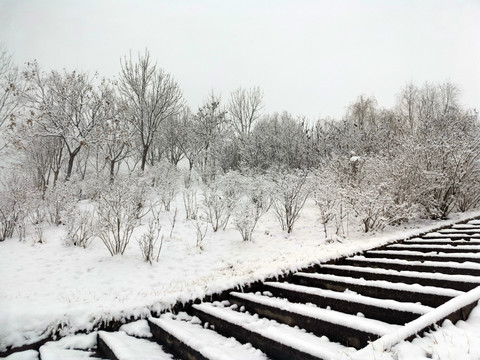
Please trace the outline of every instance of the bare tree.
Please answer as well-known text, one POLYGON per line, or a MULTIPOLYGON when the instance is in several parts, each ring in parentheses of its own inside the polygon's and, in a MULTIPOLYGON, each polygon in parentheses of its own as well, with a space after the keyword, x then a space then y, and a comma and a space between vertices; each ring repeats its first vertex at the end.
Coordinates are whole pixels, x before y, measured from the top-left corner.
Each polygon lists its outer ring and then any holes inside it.
MULTIPOLYGON (((20 104, 21 83, 20 74, 17 67, 13 63, 11 55, 9 54, 4 46, 0 43, 0 130, 10 118, 10 123, 14 123, 15 119, 15 112, 20 104)), ((0 142, 0 150, 6 145, 0 142)))
POLYGON ((358 128, 362 130, 367 129, 370 127, 375 127, 376 123, 376 112, 377 102, 374 97, 367 97, 364 95, 360 95, 354 103, 349 106, 348 113, 348 117, 358 128))
POLYGON ((254 124, 261 114, 263 107, 262 100, 263 102, 263 95, 259 87, 254 87, 248 90, 240 88, 231 93, 228 108, 228 118, 236 133, 241 137, 250 134, 254 124))
POLYGON ((179 144, 179 139, 184 136, 182 126, 182 114, 177 114, 167 119, 165 129, 161 137, 162 145, 164 148, 165 156, 170 163, 176 166, 185 156, 185 154, 179 144))
POLYGON ((402 120, 412 129, 413 129, 415 125, 418 120, 418 111, 419 93, 419 89, 412 83, 410 83, 405 86, 397 96, 397 110, 402 120))
POLYGON ((200 139, 197 137, 195 127, 196 126, 194 117, 188 108, 184 108, 181 114, 176 134, 176 144, 182 152, 189 163, 189 167, 190 173, 199 155, 202 150, 202 145, 200 139))
POLYGON ((138 56, 138 61, 135 63, 131 55, 127 60, 126 56, 121 62, 120 89, 122 95, 128 106, 130 120, 141 143, 141 169, 144 170, 148 154, 157 134, 160 130, 163 122, 170 117, 178 113, 182 104, 182 93, 177 83, 170 74, 166 73, 155 64, 151 62, 148 50, 143 54, 138 56))
POLYGON ((64 163, 63 150, 64 149, 63 140, 57 137, 51 137, 45 138, 34 136, 34 131, 23 132, 25 131, 15 133, 21 136, 20 143, 22 151, 26 154, 26 163, 33 171, 33 177, 37 188, 44 194, 48 186, 51 185, 55 186, 63 163, 64 163))
POLYGON ((70 178, 76 158, 81 149, 96 141, 94 129, 100 119, 104 120, 106 114, 104 110, 105 105, 108 101, 108 90, 103 80, 98 88, 93 85, 94 80, 84 73, 65 71, 61 73, 53 71, 47 75, 40 72, 37 63, 30 64, 25 74, 29 85, 26 94, 30 115, 27 121, 35 127, 38 136, 61 138, 68 154, 68 160, 66 174, 66 179, 70 178))
POLYGON ((205 182, 214 178, 217 166, 217 162, 221 148, 221 142, 224 138, 225 122, 225 112, 220 105, 220 98, 216 96, 212 93, 201 108, 200 107, 194 118, 194 125, 193 130, 196 138, 200 145, 200 156, 197 157, 197 162, 202 178, 205 182))
POLYGON ((112 91, 106 108, 107 116, 105 116, 106 120, 101 122, 97 129, 100 133, 102 140, 99 145, 105 160, 108 164, 109 170, 110 182, 113 183, 116 172, 122 161, 131 156, 134 150, 134 145, 132 139, 133 131, 132 126, 128 119, 127 105, 120 100, 112 91))

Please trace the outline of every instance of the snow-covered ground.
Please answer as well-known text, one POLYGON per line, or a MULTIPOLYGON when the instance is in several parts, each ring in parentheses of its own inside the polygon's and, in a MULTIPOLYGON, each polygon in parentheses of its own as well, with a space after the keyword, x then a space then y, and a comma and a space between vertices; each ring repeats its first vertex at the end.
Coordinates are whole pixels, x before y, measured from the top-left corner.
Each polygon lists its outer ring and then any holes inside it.
MULTIPOLYGON (((170 238, 172 211, 164 213, 162 220, 165 239, 158 263, 148 264, 143 261, 137 242, 133 238, 123 256, 111 256, 98 238, 87 249, 64 246, 63 241, 65 231, 62 226, 45 228, 46 243, 33 245, 33 231, 24 243, 13 237, 0 244, 0 352, 10 345, 16 346, 37 341, 52 331, 60 329, 62 335, 72 334, 80 330, 93 330, 99 322, 133 316, 146 318, 153 311, 163 311, 179 301, 185 301, 227 289, 237 285, 278 275, 286 271, 300 269, 310 264, 354 253, 463 219, 478 216, 480 212, 454 215, 451 220, 442 222, 417 222, 374 234, 362 234, 350 226, 350 233, 343 242, 326 243, 314 203, 309 201, 291 234, 283 233, 271 211, 261 218, 251 242, 243 242, 238 231, 232 225, 215 233, 209 228, 202 251, 196 247, 195 229, 192 223, 185 220, 181 194, 171 209, 178 208, 177 222, 170 238)), ((478 310, 473 317, 479 330, 480 324, 478 310)), ((451 336, 459 336, 462 327, 457 327, 451 336)), ((146 230, 146 224, 136 230, 138 235, 146 230)))

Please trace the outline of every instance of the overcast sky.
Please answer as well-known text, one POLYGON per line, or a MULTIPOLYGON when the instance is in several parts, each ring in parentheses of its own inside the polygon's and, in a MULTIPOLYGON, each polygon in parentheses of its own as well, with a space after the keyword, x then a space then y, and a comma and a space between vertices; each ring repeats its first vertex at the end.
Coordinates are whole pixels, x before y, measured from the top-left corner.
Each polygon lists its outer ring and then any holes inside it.
POLYGON ((239 87, 259 86, 263 90, 266 110, 270 112, 286 110, 295 115, 304 115, 312 119, 329 116, 339 118, 360 93, 376 97, 380 106, 393 106, 396 92, 409 81, 414 83, 452 81, 462 89, 462 101, 466 106, 480 108, 480 0, 437 1, 419 0, 283 1, 241 0, 237 1, 87 0, 0 0, 0 39, 19 65, 36 58, 44 70, 68 68, 100 73, 108 77, 117 76, 120 66, 119 59, 131 50, 134 54, 148 48, 161 67, 177 79, 191 108, 195 110, 212 90, 226 101, 230 92, 239 87))

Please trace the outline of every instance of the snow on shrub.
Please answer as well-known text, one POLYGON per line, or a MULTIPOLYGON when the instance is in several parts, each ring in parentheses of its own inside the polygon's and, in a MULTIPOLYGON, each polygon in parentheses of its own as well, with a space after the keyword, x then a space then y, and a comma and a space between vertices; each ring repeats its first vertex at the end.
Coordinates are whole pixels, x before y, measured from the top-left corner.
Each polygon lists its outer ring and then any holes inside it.
POLYGON ((21 240, 24 233, 25 223, 31 202, 38 199, 34 192, 31 180, 23 171, 14 171, 0 181, 0 241, 3 241, 7 238, 12 237, 16 226, 20 226, 20 234, 21 240))
POLYGON ((0 194, 0 241, 4 241, 7 237, 8 238, 12 236, 16 225, 18 220, 18 207, 17 203, 10 193, 6 191, 2 191, 0 194))
POLYGON ((477 208, 480 204, 480 171, 477 171, 476 176, 466 180, 461 183, 459 187, 460 187, 456 197, 458 209, 463 212, 473 209, 477 208))
POLYGON ((87 176, 84 180, 79 183, 80 193, 79 200, 96 199, 101 192, 107 187, 109 186, 110 182, 105 176, 99 176, 103 174, 94 174, 91 176, 87 176))
POLYGON ((193 223, 196 231, 196 247, 201 251, 203 251, 203 246, 204 246, 203 242, 207 232, 208 228, 208 223, 205 218, 199 215, 196 215, 193 223))
POLYGON ((244 197, 239 200, 234 212, 234 221, 236 229, 239 231, 244 241, 248 241, 252 240, 252 234, 260 217, 268 211, 271 205, 271 187, 269 182, 261 175, 245 176, 243 180, 243 187, 244 197))
POLYGON ((78 200, 79 190, 78 183, 72 179, 68 181, 57 181, 55 185, 51 185, 47 187, 44 196, 44 201, 46 209, 48 215, 48 219, 51 224, 59 225, 64 223, 63 214, 69 212, 75 205, 78 200))
POLYGON ((206 220, 210 223, 214 232, 218 231, 218 230, 226 225, 230 216, 228 200, 218 186, 218 182, 212 181, 209 185, 204 188, 203 197, 203 202, 202 202, 206 220))
POLYGON ((242 193, 242 178, 237 172, 231 172, 223 176, 218 177, 205 186, 203 190, 203 212, 204 210, 206 220, 210 223, 214 232, 221 228, 225 229, 238 200, 242 193))
POLYGON ((160 212, 152 208, 152 212, 153 216, 149 221, 147 226, 147 230, 137 241, 139 245, 144 261, 149 262, 151 265, 155 259, 158 263, 160 254, 163 244, 164 237, 162 233, 162 227, 160 223, 160 212), (160 240, 158 247, 157 246, 158 240, 160 240))
POLYGON ((154 180, 154 184, 155 188, 166 211, 170 211, 170 205, 176 194, 178 193, 180 181, 180 174, 176 167, 176 166, 165 160, 162 161, 153 168, 152 168, 150 172, 154 180))
POLYGON ((184 184, 184 189, 182 194, 186 217, 187 220, 195 220, 198 212, 197 195, 197 190, 196 185, 198 185, 198 176, 193 170, 189 169, 185 169, 181 171, 184 184))
POLYGON ((342 190, 348 206, 348 210, 358 219, 364 232, 383 229, 387 225, 398 224, 406 221, 415 215, 417 211, 416 204, 408 200, 409 198, 398 196, 399 192, 395 191, 399 185, 396 178, 392 176, 391 165, 381 157, 361 158, 362 166, 348 181, 344 182, 342 190))
POLYGON ((183 190, 183 201, 187 220, 195 220, 196 217, 198 212, 197 197, 197 191, 194 189, 190 188, 183 190))
POLYGON ((262 214, 261 210, 254 205, 249 199, 244 198, 240 200, 239 204, 235 212, 235 227, 240 233, 244 241, 248 241, 252 240, 252 234, 260 217, 262 214))
POLYGON ((74 208, 66 214, 65 219, 66 230, 67 232, 65 240, 66 245, 76 246, 86 248, 88 247, 95 236, 95 213, 93 209, 85 208, 74 208))
POLYGON ((139 224, 139 219, 142 212, 143 206, 145 200, 141 194, 145 195, 145 191, 137 189, 143 185, 137 182, 138 178, 134 177, 118 178, 115 183, 108 187, 98 196, 96 204, 97 222, 97 235, 102 241, 112 256, 118 254, 123 254, 131 238, 133 231, 139 224))
POLYGON ((298 220, 301 211, 311 191, 309 180, 308 172, 303 170, 294 170, 290 172, 284 172, 277 170, 270 173, 274 188, 272 194, 274 211, 278 221, 280 223, 282 230, 287 230, 288 234, 292 232, 294 224, 298 220))
POLYGON ((320 222, 323 224, 325 239, 328 239, 327 225, 337 217, 341 222, 341 215, 340 211, 341 207, 341 192, 339 188, 335 183, 332 174, 325 170, 323 170, 315 175, 313 183, 313 197, 316 205, 320 212, 320 222))

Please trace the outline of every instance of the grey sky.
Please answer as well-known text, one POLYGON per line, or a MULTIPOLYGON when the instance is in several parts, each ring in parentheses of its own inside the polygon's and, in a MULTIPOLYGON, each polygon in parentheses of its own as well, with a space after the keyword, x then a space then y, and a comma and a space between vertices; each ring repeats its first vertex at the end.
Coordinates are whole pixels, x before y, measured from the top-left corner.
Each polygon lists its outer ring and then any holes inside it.
POLYGON ((160 66, 173 75, 181 85, 188 104, 195 110, 212 90, 226 100, 230 92, 238 87, 260 86, 265 95, 266 112, 287 110, 295 115, 305 115, 312 119, 328 116, 341 117, 347 105, 362 93, 375 96, 381 106, 393 106, 395 93, 407 82, 421 84, 426 81, 438 82, 448 80, 457 83, 462 91, 462 101, 466 106, 480 108, 480 1, 374 0, 330 1, 257 1, 244 0, 240 1, 82 0, 0 0, 0 38, 19 65, 36 58, 44 70, 62 68, 95 71, 110 78, 119 73, 119 58, 132 50, 135 54, 147 47, 160 66))

